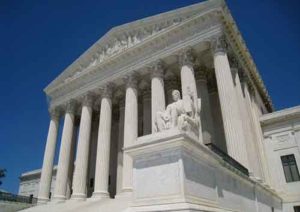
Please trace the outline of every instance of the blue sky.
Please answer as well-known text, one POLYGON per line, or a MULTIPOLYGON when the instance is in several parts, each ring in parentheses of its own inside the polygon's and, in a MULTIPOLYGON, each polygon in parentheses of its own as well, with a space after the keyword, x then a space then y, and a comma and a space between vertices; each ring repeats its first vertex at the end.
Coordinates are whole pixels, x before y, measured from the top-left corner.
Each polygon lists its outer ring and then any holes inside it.
MULTIPOLYGON (((112 27, 138 19, 184 6, 200 2, 196 0, 154 0, 150 1, 132 0, 125 1, 119 0, 102 1, 96 0, 87 0, 83 1, 75 0, 54 0, 50 1, 36 0, 19 1, 13 0, 0 0, 0 88, 1 92, 0 117, 0 167, 7 168, 7 176, 0 188, 16 193, 18 189, 18 176, 23 172, 41 167, 49 121, 46 98, 43 92, 43 88, 98 39, 112 27)), ((300 4, 299 0, 252 0, 244 1, 228 0, 228 4, 265 83, 276 109, 300 105, 299 83, 300 79, 300 59, 299 55, 300 43, 300 15, 298 11, 300 4)))

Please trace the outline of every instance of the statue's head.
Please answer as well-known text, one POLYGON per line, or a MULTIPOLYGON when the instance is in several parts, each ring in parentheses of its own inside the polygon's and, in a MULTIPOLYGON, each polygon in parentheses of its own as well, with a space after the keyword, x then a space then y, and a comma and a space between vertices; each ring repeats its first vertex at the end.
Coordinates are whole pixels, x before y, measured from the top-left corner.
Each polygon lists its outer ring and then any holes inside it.
POLYGON ((181 100, 180 92, 177 90, 173 90, 172 93, 172 97, 175 102, 179 100, 180 98, 181 100))

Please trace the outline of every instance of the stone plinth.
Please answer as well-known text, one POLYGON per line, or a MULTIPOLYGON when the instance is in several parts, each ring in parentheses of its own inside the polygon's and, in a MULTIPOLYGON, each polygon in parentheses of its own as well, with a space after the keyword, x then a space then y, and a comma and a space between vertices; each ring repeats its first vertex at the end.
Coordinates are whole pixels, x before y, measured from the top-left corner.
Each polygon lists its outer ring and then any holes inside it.
POLYGON ((271 190, 256 182, 229 165, 220 157, 214 153, 204 145, 198 142, 196 137, 185 132, 181 132, 177 130, 169 130, 163 132, 145 136, 138 138, 136 144, 125 148, 125 152, 133 157, 133 188, 134 192, 133 197, 133 209, 136 211, 155 211, 159 210, 168 211, 175 211, 179 210, 188 211, 256 211, 256 207, 261 208, 261 211, 269 211, 262 209, 270 208, 270 204, 276 209, 280 210, 281 204, 281 199, 271 190))

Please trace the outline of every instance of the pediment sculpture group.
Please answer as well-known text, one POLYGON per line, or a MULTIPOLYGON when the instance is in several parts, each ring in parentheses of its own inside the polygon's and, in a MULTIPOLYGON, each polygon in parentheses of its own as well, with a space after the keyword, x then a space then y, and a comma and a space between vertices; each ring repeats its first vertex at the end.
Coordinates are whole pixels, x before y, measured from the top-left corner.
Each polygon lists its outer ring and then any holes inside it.
POLYGON ((188 91, 186 96, 185 94, 181 100, 180 90, 173 90, 172 93, 173 102, 168 105, 167 106, 165 111, 158 111, 155 118, 154 122, 154 126, 155 132, 159 132, 167 130, 176 128, 182 131, 190 131, 196 133, 198 136, 200 123, 201 98, 195 99, 192 92, 188 86, 187 91, 188 91))

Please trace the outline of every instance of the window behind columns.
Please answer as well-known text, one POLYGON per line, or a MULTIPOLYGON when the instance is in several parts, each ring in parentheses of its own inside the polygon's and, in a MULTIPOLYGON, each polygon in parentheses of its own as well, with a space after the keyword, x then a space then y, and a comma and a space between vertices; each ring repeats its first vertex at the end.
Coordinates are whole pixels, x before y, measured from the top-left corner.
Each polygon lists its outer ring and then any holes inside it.
POLYGON ((291 182, 300 181, 299 171, 297 165, 294 154, 289 155, 281 156, 282 165, 283 167, 284 173, 286 180, 286 182, 291 182))

